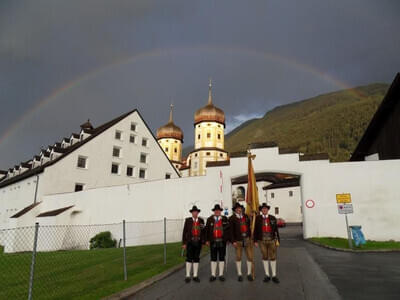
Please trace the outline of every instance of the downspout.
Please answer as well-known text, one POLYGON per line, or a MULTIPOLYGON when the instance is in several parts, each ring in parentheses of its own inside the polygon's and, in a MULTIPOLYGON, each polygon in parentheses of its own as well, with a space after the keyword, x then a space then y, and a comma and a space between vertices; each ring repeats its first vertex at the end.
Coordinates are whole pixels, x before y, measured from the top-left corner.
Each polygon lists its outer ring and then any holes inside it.
POLYGON ((37 201, 37 195, 39 180, 39 175, 37 175, 36 178, 36 185, 35 189, 34 202, 35 204, 37 201))

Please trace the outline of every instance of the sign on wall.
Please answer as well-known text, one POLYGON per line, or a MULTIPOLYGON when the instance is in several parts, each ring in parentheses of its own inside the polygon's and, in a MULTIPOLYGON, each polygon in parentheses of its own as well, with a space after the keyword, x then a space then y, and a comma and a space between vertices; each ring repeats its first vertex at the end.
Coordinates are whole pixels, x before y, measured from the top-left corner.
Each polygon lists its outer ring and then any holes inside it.
POLYGON ((339 214, 352 214, 353 212, 353 207, 352 203, 346 203, 342 204, 338 204, 338 210, 339 214))
POLYGON ((353 202, 351 200, 351 194, 349 193, 344 193, 342 194, 336 194, 336 199, 337 203, 349 203, 353 202))

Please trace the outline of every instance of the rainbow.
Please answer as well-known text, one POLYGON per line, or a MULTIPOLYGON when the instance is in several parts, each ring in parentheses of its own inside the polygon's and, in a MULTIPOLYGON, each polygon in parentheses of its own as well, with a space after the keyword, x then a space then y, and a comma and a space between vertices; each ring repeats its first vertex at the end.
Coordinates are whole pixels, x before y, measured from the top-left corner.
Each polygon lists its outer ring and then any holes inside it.
MULTIPOLYGON (((336 79, 328 74, 317 69, 309 65, 301 63, 293 59, 272 53, 266 52, 240 47, 201 46, 195 47, 186 47, 157 49, 130 56, 119 58, 110 63, 94 69, 64 84, 50 93, 49 95, 39 101, 24 113, 6 129, 4 133, 0 137, 0 146, 3 146, 7 139, 26 122, 30 119, 33 114, 52 101, 56 101, 60 96, 65 94, 77 87, 103 73, 117 66, 134 63, 140 60, 153 57, 166 56, 173 54, 186 54, 190 52, 197 51, 212 53, 238 54, 252 56, 263 60, 274 61, 284 64, 309 73, 323 80, 331 83, 341 89, 348 89, 352 87, 336 79)), ((362 97, 358 92, 353 91, 357 96, 362 97)))

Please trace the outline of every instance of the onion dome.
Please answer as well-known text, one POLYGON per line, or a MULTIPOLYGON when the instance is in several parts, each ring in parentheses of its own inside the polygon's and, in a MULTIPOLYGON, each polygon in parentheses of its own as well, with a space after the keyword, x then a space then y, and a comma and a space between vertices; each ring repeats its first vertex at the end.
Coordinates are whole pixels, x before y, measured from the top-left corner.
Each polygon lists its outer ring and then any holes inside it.
POLYGON ((195 125, 201 122, 206 121, 211 121, 220 123, 224 125, 225 127, 225 115, 222 109, 219 108, 214 105, 212 101, 212 94, 211 90, 212 86, 211 81, 210 79, 209 86, 209 93, 208 102, 206 106, 197 110, 194 115, 195 125))
POLYGON ((171 103, 169 122, 163 126, 160 127, 157 131, 157 139, 166 138, 174 138, 179 140, 183 143, 183 132, 180 127, 174 124, 172 114, 173 109, 173 105, 171 103))

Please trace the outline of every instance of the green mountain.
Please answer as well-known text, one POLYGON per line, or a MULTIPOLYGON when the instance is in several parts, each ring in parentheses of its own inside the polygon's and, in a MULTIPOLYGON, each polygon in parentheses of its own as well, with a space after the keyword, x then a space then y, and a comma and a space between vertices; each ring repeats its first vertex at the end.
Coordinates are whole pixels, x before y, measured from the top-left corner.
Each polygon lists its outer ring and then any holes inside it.
POLYGON ((271 141, 277 142, 280 148, 297 148, 300 152, 309 153, 328 152, 332 161, 347 161, 355 148, 388 89, 389 85, 378 83, 368 85, 321 95, 308 99, 277 107, 266 113, 262 118, 250 120, 231 131, 225 138, 225 149, 230 152, 245 150, 249 143, 271 141))

